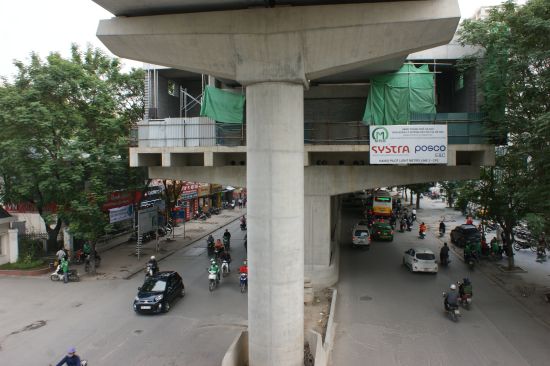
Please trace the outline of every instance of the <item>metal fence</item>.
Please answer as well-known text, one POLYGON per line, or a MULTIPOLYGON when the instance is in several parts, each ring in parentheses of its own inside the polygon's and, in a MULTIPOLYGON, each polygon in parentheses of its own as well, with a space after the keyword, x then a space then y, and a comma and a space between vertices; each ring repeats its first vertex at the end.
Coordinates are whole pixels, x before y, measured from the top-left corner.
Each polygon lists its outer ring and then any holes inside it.
MULTIPOLYGON (((131 146, 148 147, 228 146, 246 146, 246 123, 240 124, 229 124, 219 123, 205 117, 196 117, 194 118, 170 118, 159 120, 152 120, 140 122, 131 134, 131 146)), ((488 143, 491 139, 485 130, 483 124, 484 115, 480 113, 443 113, 431 114, 411 113, 410 124, 443 124, 448 126, 448 144, 477 144, 488 143)), ((360 121, 348 121, 344 122, 304 122, 304 143, 314 145, 364 145, 369 144, 369 126, 360 121)))

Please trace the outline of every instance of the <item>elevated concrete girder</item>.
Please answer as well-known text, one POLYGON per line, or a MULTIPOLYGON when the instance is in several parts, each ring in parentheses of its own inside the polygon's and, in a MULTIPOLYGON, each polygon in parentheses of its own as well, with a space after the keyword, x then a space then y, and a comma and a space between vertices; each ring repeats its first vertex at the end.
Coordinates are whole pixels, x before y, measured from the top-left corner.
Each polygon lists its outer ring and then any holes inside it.
POLYGON ((101 41, 118 56, 239 81, 243 84, 270 81, 281 81, 302 83, 330 75, 360 68, 386 60, 401 59, 406 54, 449 42, 455 32, 460 16, 457 0, 432 0, 400 2, 348 4, 334 5, 248 9, 231 11, 108 19, 100 22, 97 33, 101 41))

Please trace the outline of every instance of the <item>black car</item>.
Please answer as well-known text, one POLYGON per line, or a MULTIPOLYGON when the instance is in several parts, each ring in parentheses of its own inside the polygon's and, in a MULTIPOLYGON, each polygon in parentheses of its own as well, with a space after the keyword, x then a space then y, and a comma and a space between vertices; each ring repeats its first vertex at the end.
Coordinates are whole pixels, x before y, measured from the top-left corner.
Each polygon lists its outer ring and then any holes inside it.
POLYGON ((139 313, 150 313, 167 312, 170 310, 171 304, 176 298, 185 296, 185 288, 180 275, 174 271, 162 271, 153 276, 146 278, 144 284, 138 288, 138 293, 133 302, 133 310, 139 313))
POLYGON ((456 227, 450 232, 451 242, 459 247, 463 247, 469 242, 480 242, 481 238, 481 234, 475 225, 467 224, 463 224, 456 227))

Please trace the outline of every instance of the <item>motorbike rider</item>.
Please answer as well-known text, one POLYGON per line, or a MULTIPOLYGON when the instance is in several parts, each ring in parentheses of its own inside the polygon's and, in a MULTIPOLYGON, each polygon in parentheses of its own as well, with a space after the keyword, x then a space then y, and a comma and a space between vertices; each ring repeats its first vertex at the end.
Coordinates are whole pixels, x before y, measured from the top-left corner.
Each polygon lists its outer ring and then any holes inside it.
POLYGON ((446 264, 448 263, 449 255, 449 248, 446 241, 440 251, 440 261, 442 264, 446 264))
POLYGON ((423 238, 425 235, 427 228, 424 222, 423 221, 419 227, 419 236, 423 238))
POLYGON ((75 347, 70 347, 67 352, 67 355, 60 361, 55 365, 58 366, 62 366, 65 364, 68 366, 81 366, 81 360, 79 356, 75 353, 76 351, 75 347))
POLYGON ((446 229, 446 227, 443 221, 441 221, 439 225, 439 230, 440 234, 444 234, 446 229))
POLYGON ((416 210, 414 207, 412 210, 412 220, 415 221, 416 219, 416 210))
POLYGON ((213 258, 212 257, 210 261, 211 263, 211 264, 208 270, 209 272, 213 272, 215 273, 217 277, 217 281, 220 281, 220 269, 215 259, 213 258))
POLYGON ((230 254, 228 251, 223 251, 220 256, 220 257, 222 261, 226 261, 228 266, 228 271, 230 272, 231 255, 230 254))
POLYGON ((228 243, 229 242, 231 237, 231 233, 227 230, 229 229, 226 229, 223 235, 224 241, 225 239, 228 243))
POLYGON ((464 278, 462 282, 459 281, 458 284, 459 294, 460 298, 464 298, 466 296, 472 297, 473 295, 472 286, 471 282, 468 278, 464 278))
POLYGON ((68 283, 69 264, 67 259, 65 257, 61 259, 60 268, 63 273, 63 277, 64 283, 68 283))
POLYGON ((152 257, 151 255, 149 262, 148 260, 147 265, 150 265, 153 272, 153 275, 155 275, 159 270, 158 264, 156 259, 154 255, 152 257))
POLYGON ((243 264, 239 269, 239 273, 244 273, 248 274, 248 269, 247 260, 245 260, 244 259, 243 264))
POLYGON ((247 223, 246 218, 247 217, 243 216, 241 218, 241 225, 242 227, 246 227, 247 223))
POLYGON ((457 287, 455 284, 451 284, 450 287, 450 291, 445 295, 444 302, 445 310, 449 311, 453 308, 459 307, 458 306, 458 295, 456 291, 457 287))

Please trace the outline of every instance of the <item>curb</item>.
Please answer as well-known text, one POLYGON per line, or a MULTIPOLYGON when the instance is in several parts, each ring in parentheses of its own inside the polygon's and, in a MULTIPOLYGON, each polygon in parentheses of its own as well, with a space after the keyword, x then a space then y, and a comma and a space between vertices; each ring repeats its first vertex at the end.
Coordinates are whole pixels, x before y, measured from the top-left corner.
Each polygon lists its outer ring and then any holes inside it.
POLYGON ((9 270, 0 270, 0 276, 40 276, 48 273, 53 270, 48 267, 46 268, 31 270, 23 270, 19 269, 9 270))
MULTIPOLYGON (((218 230, 240 219, 244 214, 230 221, 229 221, 223 225, 216 228, 208 232, 202 236, 180 247, 169 252, 163 256, 158 258, 157 262, 159 262, 163 260, 177 252, 177 251, 185 248, 196 242, 205 238, 209 235, 218 230)), ((130 273, 121 279, 128 280, 130 279, 134 276, 139 273, 143 271, 143 267, 139 269, 130 273)))

